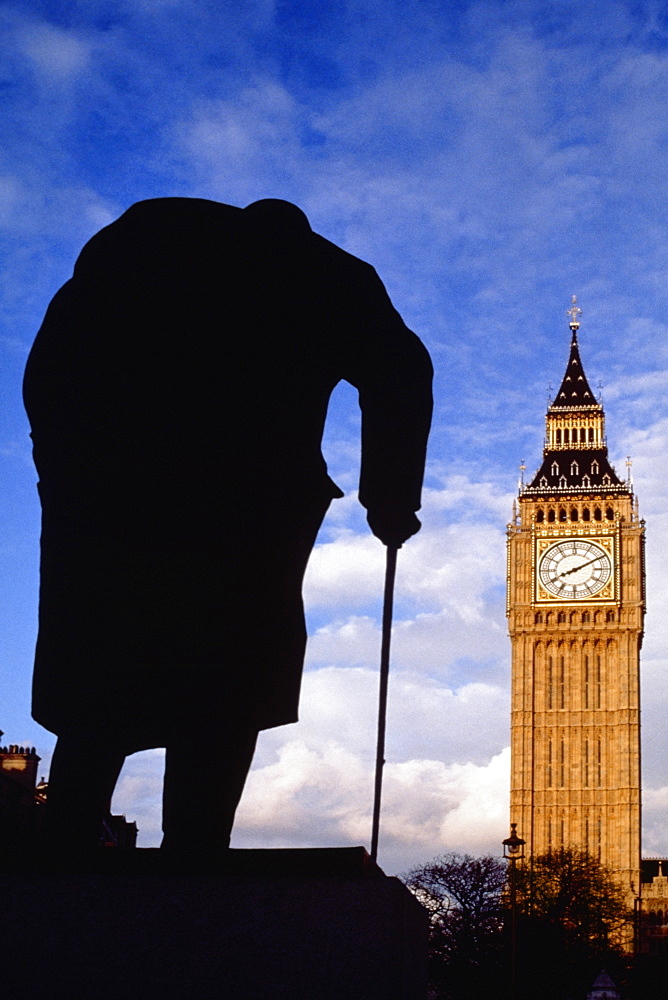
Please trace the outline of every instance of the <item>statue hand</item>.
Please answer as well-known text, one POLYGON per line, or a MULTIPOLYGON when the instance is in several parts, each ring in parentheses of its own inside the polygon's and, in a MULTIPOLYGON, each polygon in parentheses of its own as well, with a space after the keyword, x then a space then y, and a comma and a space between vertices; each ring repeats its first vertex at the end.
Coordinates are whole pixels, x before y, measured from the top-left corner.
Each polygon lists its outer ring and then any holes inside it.
POLYGON ((421 523, 414 512, 406 513, 397 513, 384 510, 382 511, 369 511, 367 515, 367 521, 374 535, 382 541, 386 546, 400 548, 406 540, 419 531, 421 527, 421 523))

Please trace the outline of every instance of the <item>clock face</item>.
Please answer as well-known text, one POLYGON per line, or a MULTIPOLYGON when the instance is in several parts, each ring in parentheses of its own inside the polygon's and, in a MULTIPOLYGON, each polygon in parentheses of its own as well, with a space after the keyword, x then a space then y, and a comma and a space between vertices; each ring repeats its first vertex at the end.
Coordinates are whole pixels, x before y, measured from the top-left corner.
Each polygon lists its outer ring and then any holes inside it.
POLYGON ((601 545, 586 539, 574 538, 557 542, 547 548, 540 559, 538 567, 538 578, 541 585, 553 596, 569 601, 590 598, 599 593, 611 579, 612 571, 612 562, 609 554, 601 545))

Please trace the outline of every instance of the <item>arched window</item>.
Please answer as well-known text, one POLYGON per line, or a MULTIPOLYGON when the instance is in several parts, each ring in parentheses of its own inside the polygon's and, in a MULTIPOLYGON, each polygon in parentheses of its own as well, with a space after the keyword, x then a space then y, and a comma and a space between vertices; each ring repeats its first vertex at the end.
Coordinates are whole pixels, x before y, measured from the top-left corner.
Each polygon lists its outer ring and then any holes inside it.
POLYGON ((577 521, 578 519, 578 511, 576 507, 572 507, 570 511, 570 520, 573 521, 577 521))
MULTIPOLYGON (((582 478, 582 486, 585 487, 590 487, 591 483, 590 478, 589 476, 585 474, 582 478)), ((589 520, 589 517, 587 517, 586 520, 589 520)))
POLYGON ((556 432, 556 443, 557 445, 561 445, 561 440, 562 436, 561 429, 557 429, 556 432))
POLYGON ((602 478, 602 484, 608 486, 606 485, 610 485, 611 482, 609 474, 605 474, 602 478))
POLYGON ((536 624, 543 623, 543 614, 542 612, 538 612, 535 614, 534 621, 536 624))
MULTIPOLYGON (((582 517, 583 521, 590 522, 590 511, 588 507, 585 507, 582 512, 582 517)), ((589 486, 589 482, 584 483, 584 479, 589 479, 585 476, 583 479, 583 485, 589 486)))
POLYGON ((597 475, 599 472, 599 464, 595 459, 591 464, 591 471, 592 475, 597 475))
POLYGON ((601 521, 602 519, 602 512, 600 507, 596 507, 594 510, 594 520, 597 521, 601 521))
POLYGON ((597 770, 597 787, 601 787, 602 783, 602 760, 601 741, 599 738, 597 741, 597 760, 596 764, 597 770))
POLYGON ((586 430, 583 426, 580 430, 580 442, 582 443, 586 443, 586 430))
POLYGON ((555 522, 556 518, 556 516, 554 508, 549 508, 548 513, 547 519, 549 523, 555 522))
POLYGON ((552 623, 553 617, 553 613, 551 612, 547 612, 545 616, 545 621, 547 625, 551 625, 552 623))
POLYGON ((577 476, 579 473, 579 467, 577 462, 573 461, 571 464, 570 471, 572 476, 577 476))
MULTIPOLYGON (((601 656, 597 653, 595 656, 595 661, 594 665, 595 671, 595 701, 594 708, 601 708, 601 656)), ((600 740, 599 742, 599 760, 600 758, 600 740)))
POLYGON ((589 611, 584 611, 581 618, 582 623, 589 623, 591 620, 591 615, 589 611))
POLYGON ((601 612, 597 610, 594 614, 593 620, 596 624, 600 622, 601 620, 601 612))
POLYGON ((605 514, 607 520, 613 520, 614 518, 614 512, 612 508, 607 506, 605 514))
POLYGON ((569 443, 570 439, 570 433, 568 428, 567 427, 564 431, 564 443, 569 443))
POLYGON ((562 475, 559 480, 559 488, 563 488, 562 489, 567 487, 567 482, 566 477, 562 475))
POLYGON ((588 432, 588 439, 590 443, 594 443, 594 429, 593 427, 589 427, 588 432))
POLYGON ((616 617, 615 615, 615 611, 613 610, 608 610, 606 613, 606 621, 609 622, 614 622, 616 617))
MULTIPOLYGON (((566 508, 562 507, 559 510, 559 521, 562 522, 566 522, 567 520, 567 513, 566 508)), ((564 484, 565 486, 565 482, 564 480, 564 484)))
POLYGON ((559 467, 557 462, 553 462, 551 466, 551 474, 555 476, 559 474, 559 467))
POLYGON ((562 611, 558 612, 557 620, 559 624, 562 624, 566 622, 566 613, 562 611))
POLYGON ((536 515, 536 519, 537 523, 543 523, 544 519, 544 510, 541 508, 539 508, 536 515))

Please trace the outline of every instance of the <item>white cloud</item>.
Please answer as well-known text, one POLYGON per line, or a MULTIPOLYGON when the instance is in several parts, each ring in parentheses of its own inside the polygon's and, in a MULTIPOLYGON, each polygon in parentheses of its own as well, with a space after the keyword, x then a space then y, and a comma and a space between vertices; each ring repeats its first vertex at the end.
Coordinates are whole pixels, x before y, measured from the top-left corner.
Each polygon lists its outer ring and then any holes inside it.
POLYGON ((304 583, 304 592, 307 605, 335 607, 342 603, 350 606, 351 602, 373 599, 382 588, 385 558, 383 545, 370 535, 363 538, 345 530, 335 541, 316 546, 311 555, 304 583))
POLYGON ((91 60, 91 46, 87 41, 70 32, 51 24, 43 23, 33 23, 24 27, 20 37, 24 52, 29 57, 38 73, 48 84, 71 82, 88 68, 91 60))
MULTIPOLYGON (((451 606, 465 620, 479 620, 485 592, 505 580, 504 534, 502 527, 510 516, 511 498, 498 492, 489 482, 476 483, 462 475, 451 476, 442 490, 426 489, 421 513, 423 528, 399 552, 396 588, 398 600, 411 601, 417 609, 435 611, 451 606)), ((317 545, 311 555, 305 579, 305 600, 308 607, 354 607, 361 602, 377 600, 383 586, 385 557, 384 547, 369 534, 361 536, 343 527, 345 514, 353 518, 360 512, 346 497, 347 508, 336 511, 334 540, 317 545)))
MULTIPOLYGON (((445 761, 482 763, 507 743, 509 722, 507 687, 483 681, 468 681, 455 688, 435 679, 392 668, 390 672, 387 727, 387 759, 397 762, 418 757, 445 761), (482 715, 486 720, 485 731, 481 732, 477 722, 482 715)), ((327 667, 308 671, 304 677, 299 723, 288 728, 269 731, 263 734, 256 761, 263 763, 270 761, 287 739, 300 738, 311 748, 337 742, 369 763, 375 755, 379 676, 377 667, 369 669, 358 667, 339 668, 327 667)))
MULTIPOLYGON (((494 851, 506 833, 509 786, 509 751, 505 750, 480 766, 470 763, 445 765, 441 760, 414 759, 388 764, 384 767, 380 863, 390 872, 402 871, 447 850, 494 851)), ((253 771, 238 816, 236 846, 259 846, 269 841, 277 846, 314 846, 323 842, 335 846, 369 844, 373 793, 373 767, 336 743, 325 744, 318 750, 311 749, 300 739, 282 745, 276 762, 253 771)))
POLYGON ((86 219, 94 228, 94 232, 110 224, 118 218, 120 213, 119 208, 105 200, 98 197, 87 197, 83 199, 84 203, 84 215, 86 219))
MULTIPOLYGON (((325 743, 315 750, 300 739, 288 741, 279 748, 277 761, 253 770, 239 811, 235 839, 236 846, 315 846, 323 842, 335 846, 369 844, 373 791, 373 766, 336 742, 325 743)), ((509 752, 505 750, 481 765, 466 763, 447 764, 437 759, 413 759, 385 765, 383 778, 382 851, 381 863, 396 872, 447 850, 487 851, 499 843, 506 831, 509 778, 509 752)))
POLYGON ((244 205, 253 199, 269 195, 280 197, 285 186, 300 169, 299 125, 303 111, 285 87, 270 79, 259 79, 235 95, 234 100, 222 100, 196 103, 189 116, 175 126, 174 139, 178 155, 186 158, 200 185, 214 197, 244 205))
POLYGON ((346 620, 329 623, 319 628, 308 638, 306 665, 338 664, 350 667, 361 665, 369 666, 377 658, 380 645, 380 629, 377 621, 369 616, 352 616, 346 620))
POLYGON ((450 608, 470 624, 481 619, 486 593, 505 579, 505 566, 503 562, 505 539, 502 530, 483 523, 475 524, 468 521, 433 525, 432 530, 419 535, 402 550, 397 572, 399 594, 414 599, 417 605, 426 610, 450 608))
POLYGON ((642 845, 643 856, 655 856, 668 857, 668 835, 665 818, 668 813, 668 785, 663 785, 659 787, 644 787, 642 798, 643 826, 642 845))
MULTIPOLYGON (((468 514, 469 518, 478 520, 481 516, 496 523, 504 523, 509 517, 514 494, 502 492, 495 485, 488 481, 473 481, 471 477, 461 474, 443 475, 441 472, 440 477, 444 482, 443 489, 426 488, 423 493, 423 509, 425 516, 433 516, 444 511, 455 509, 461 514, 468 514)), ((435 468, 434 475, 438 474, 435 468)))
POLYGON ((327 823, 330 828, 330 836, 333 843, 350 837, 354 840, 362 834, 359 828, 360 815, 366 816, 369 797, 369 770, 352 751, 335 742, 326 742, 316 748, 308 746, 302 739, 285 741, 278 749, 278 760, 274 763, 257 768, 251 774, 238 819, 238 832, 246 839, 252 832, 259 832, 263 838, 270 829, 270 836, 286 839, 285 846, 300 844, 313 846, 313 835, 319 836, 327 823))
MULTIPOLYGON (((164 770, 164 749, 155 749, 135 754, 127 758, 112 799, 112 812, 125 815, 127 820, 136 822, 139 830, 138 847, 159 847, 162 837, 161 823, 162 805, 162 785, 164 770)), ((213 782, 216 775, 212 775, 213 782)))
MULTIPOLYGON (((500 513, 509 513, 508 497, 499 494, 487 483, 476 484, 460 476, 452 478, 444 490, 426 490, 422 531, 400 550, 397 569, 392 657, 395 668, 464 683, 464 677, 450 672, 462 660, 478 674, 471 679, 483 680, 490 669, 496 674, 507 668, 508 646, 503 599, 505 571, 505 538, 500 522, 500 513)), ((384 578, 385 549, 369 535, 360 536, 344 528, 340 520, 331 532, 335 540, 316 546, 306 574, 304 592, 310 627, 307 661, 308 666, 377 666, 380 646, 379 622, 384 578)))
POLYGON ((0 227, 8 227, 16 222, 18 217, 25 208, 29 197, 29 192, 23 181, 16 176, 5 175, 0 178, 0 227))
POLYGON ((473 854, 500 853, 500 844, 507 831, 509 794, 510 752, 507 747, 482 766, 470 763, 447 765, 437 761, 410 761, 387 768, 386 791, 384 797, 385 815, 383 825, 386 853, 394 857, 394 864, 402 855, 415 858, 409 864, 428 860, 435 855, 454 850, 473 854))
MULTIPOLYGON (((436 613, 417 615, 415 619, 394 622, 391 651, 392 661, 398 668, 443 679, 461 680, 459 670, 476 670, 480 675, 489 670, 499 671, 509 656, 504 610, 499 601, 494 612, 477 618, 459 615, 456 610, 449 609, 436 613), (454 667, 457 674, 450 673, 454 667)), ((322 626, 311 635, 307 649, 307 666, 335 665, 345 667, 353 665, 372 666, 378 662, 380 654, 380 627, 376 620, 367 616, 353 616, 347 619, 322 626)))

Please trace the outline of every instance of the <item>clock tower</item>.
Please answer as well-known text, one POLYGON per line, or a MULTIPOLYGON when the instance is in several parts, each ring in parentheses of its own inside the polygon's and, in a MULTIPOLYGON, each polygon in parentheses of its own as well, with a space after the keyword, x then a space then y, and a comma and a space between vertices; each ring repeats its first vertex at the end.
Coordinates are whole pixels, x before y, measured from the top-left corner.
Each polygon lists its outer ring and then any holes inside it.
POLYGON ((546 415, 546 437, 541 467, 528 485, 522 484, 508 533, 507 609, 512 650, 511 755, 511 817, 531 856, 562 847, 585 850, 613 871, 630 896, 639 896, 640 860, 640 760, 639 661, 644 619, 644 530, 630 478, 622 482, 608 461, 603 408, 593 395, 582 366, 577 336, 580 312, 574 297, 570 315, 571 345, 565 377, 546 415))

